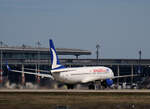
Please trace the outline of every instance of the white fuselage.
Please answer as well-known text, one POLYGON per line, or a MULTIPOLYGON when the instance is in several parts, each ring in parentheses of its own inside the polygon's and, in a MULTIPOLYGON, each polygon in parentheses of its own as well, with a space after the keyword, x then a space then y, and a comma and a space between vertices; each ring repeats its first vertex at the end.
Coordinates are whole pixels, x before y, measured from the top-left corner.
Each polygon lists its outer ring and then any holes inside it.
POLYGON ((100 80, 102 81, 106 79, 112 79, 114 76, 114 74, 110 68, 104 67, 80 67, 78 68, 65 68, 57 70, 53 70, 51 71, 54 78, 58 81, 69 84, 83 83, 87 83, 93 81, 100 80))

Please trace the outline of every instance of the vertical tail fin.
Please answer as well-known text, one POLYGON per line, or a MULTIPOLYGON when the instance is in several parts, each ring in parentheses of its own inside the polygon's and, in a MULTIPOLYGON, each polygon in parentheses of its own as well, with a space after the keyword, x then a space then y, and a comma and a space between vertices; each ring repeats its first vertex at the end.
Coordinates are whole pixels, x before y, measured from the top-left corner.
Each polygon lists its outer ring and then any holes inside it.
POLYGON ((62 65, 61 65, 56 52, 54 45, 52 40, 50 38, 49 42, 50 48, 51 62, 52 66, 52 70, 57 69, 66 68, 62 65))

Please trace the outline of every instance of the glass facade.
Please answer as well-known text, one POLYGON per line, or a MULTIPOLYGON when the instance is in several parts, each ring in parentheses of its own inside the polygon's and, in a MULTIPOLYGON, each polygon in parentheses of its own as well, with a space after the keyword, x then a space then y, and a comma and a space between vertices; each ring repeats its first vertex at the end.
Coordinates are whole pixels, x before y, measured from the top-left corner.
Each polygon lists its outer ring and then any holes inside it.
POLYGON ((49 54, 45 54, 39 53, 41 54, 35 53, 3 53, 3 59, 28 59, 26 60, 31 59, 29 60, 33 59, 31 60, 36 60, 40 58, 40 59, 44 60, 49 59, 50 55, 49 54))

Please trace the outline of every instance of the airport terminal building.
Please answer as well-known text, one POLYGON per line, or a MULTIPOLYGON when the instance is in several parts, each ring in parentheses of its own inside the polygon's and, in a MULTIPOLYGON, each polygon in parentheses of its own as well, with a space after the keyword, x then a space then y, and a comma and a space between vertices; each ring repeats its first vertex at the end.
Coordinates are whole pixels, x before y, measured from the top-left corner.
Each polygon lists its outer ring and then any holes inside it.
MULTIPOLYGON (((18 69, 24 71, 29 71, 29 70, 25 68, 36 69, 37 73, 39 69, 46 70, 50 70, 51 68, 50 63, 50 55, 49 48, 41 48, 27 47, 24 46, 20 47, 2 47, 0 48, 1 54, 0 52, 1 62, 1 71, 3 71, 2 75, 1 75, 3 82, 8 81, 10 81, 10 83, 14 83, 31 82, 36 83, 37 81, 37 77, 32 75, 28 75, 28 74, 23 75, 20 73, 16 74, 18 73, 9 72, 6 68, 5 64, 6 64, 7 61, 9 65, 14 69, 18 69)), ((150 59, 80 59, 79 56, 84 55, 91 55, 91 52, 87 50, 74 49, 60 48, 56 48, 58 55, 70 55, 73 57, 71 58, 60 59, 60 60, 63 65, 69 67, 88 66, 105 66, 110 67, 113 71, 115 75, 133 75, 138 73, 142 73, 143 76, 149 76, 150 70, 150 59)), ((139 81, 139 77, 130 77, 126 78, 120 79, 115 80, 115 83, 120 83, 124 82, 131 83, 131 84, 139 81)), ((46 79, 42 78, 40 78, 41 82, 43 81, 42 85, 46 79)))

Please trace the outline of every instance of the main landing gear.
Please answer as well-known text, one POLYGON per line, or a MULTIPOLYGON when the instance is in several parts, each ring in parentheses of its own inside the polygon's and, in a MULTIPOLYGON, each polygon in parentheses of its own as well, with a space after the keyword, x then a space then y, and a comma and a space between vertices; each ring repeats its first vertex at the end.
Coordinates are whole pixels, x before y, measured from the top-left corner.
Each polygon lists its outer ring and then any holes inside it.
POLYGON ((74 85, 70 84, 67 84, 67 89, 74 89, 74 85))
POLYGON ((105 81, 101 82, 102 81, 95 81, 90 83, 89 82, 88 88, 91 90, 96 90, 103 89, 107 88, 107 85, 105 81))

